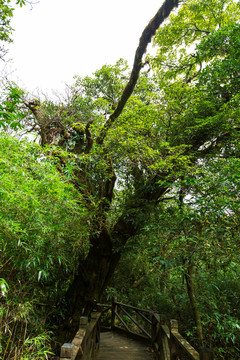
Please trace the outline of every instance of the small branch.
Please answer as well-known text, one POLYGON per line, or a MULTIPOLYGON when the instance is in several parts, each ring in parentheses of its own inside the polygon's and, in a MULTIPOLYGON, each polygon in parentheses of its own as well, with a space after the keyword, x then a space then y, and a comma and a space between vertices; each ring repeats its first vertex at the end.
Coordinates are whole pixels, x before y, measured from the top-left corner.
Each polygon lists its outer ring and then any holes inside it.
POLYGON ((33 5, 35 5, 41 2, 39 1, 26 1, 28 0, 24 1, 31 6, 31 10, 30 8, 31 11, 33 9, 33 5))
POLYGON ((203 30, 199 29, 195 23, 190 23, 187 25, 193 25, 194 27, 194 29, 189 28, 186 30, 191 31, 195 31, 207 34, 207 35, 210 34, 210 31, 206 30, 203 30))
POLYGON ((191 82, 194 78, 196 78, 201 71, 202 69, 202 65, 200 62, 200 67, 198 71, 193 74, 193 75, 186 79, 184 83, 187 84, 191 82))

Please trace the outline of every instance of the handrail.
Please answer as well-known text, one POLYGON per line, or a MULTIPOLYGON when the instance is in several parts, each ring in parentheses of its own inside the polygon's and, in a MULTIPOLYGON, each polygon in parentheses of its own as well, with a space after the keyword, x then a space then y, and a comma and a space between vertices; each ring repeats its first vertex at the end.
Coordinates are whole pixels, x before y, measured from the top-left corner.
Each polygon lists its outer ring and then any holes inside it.
POLYGON ((111 310, 111 330, 119 330, 123 331, 129 335, 143 339, 151 344, 155 352, 157 360, 179 360, 183 359, 198 360, 213 360, 213 354, 212 350, 203 348, 197 352, 183 336, 178 331, 178 324, 177 320, 170 320, 170 324, 168 327, 165 315, 156 314, 152 311, 117 302, 117 298, 112 298, 112 305, 97 304, 98 311, 93 312, 89 322, 87 317, 81 317, 80 322, 79 329, 71 343, 64 343, 61 348, 60 360, 93 360, 99 347, 100 341, 100 316, 106 311, 111 310), (129 323, 126 323, 127 319, 135 325, 142 332, 140 334, 130 328, 129 323), (141 320, 145 322, 148 329, 144 328, 144 324, 138 322, 135 315, 139 315, 141 320), (124 327, 124 329, 116 325, 116 318, 124 327), (125 320, 120 316, 119 312, 122 312, 128 318, 125 320), (129 311, 134 311, 136 314, 130 314, 129 311))
POLYGON ((186 358, 193 360, 213 360, 213 353, 212 349, 202 348, 198 352, 178 331, 178 320, 170 320, 170 327, 166 323, 166 318, 164 315, 160 316, 158 314, 154 314, 152 318, 152 345, 157 356, 157 359, 162 360, 169 360, 176 359, 181 360, 182 357, 186 358))
POLYGON ((151 335, 135 320, 121 305, 119 305, 121 310, 123 311, 125 315, 127 315, 130 320, 139 328, 144 335, 151 339, 151 335))
POLYGON ((151 311, 144 309, 140 308, 120 302, 118 302, 116 297, 112 298, 111 313, 111 330, 125 330, 128 334, 138 338, 146 340, 151 340, 151 323, 152 325, 151 316, 151 311), (131 324, 134 324, 134 329, 131 329, 131 324), (116 317, 119 320, 116 323, 116 317), (147 323, 147 326, 143 325, 147 323), (123 327, 122 329, 121 324, 123 327))
POLYGON ((81 317, 80 322, 79 329, 71 343, 66 343, 62 345, 61 349, 60 360, 77 360, 75 359, 87 360, 94 359, 97 349, 98 351, 100 340, 100 320, 101 312, 92 312, 90 322, 87 317, 81 317))
POLYGON ((126 304, 116 301, 115 300, 115 304, 119 305, 120 306, 135 310, 136 311, 144 312, 148 314, 152 313, 151 312, 150 310, 144 309, 130 305, 126 304))

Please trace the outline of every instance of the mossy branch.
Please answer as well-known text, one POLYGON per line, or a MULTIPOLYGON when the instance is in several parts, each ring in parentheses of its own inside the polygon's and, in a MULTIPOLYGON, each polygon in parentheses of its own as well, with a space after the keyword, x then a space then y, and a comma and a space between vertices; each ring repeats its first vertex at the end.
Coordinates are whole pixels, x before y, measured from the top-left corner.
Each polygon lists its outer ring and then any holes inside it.
POLYGON ((100 134, 96 140, 99 145, 103 143, 109 129, 117 118, 119 117, 123 110, 127 101, 133 92, 139 76, 140 71, 143 66, 142 60, 143 56, 146 51, 148 45, 151 41, 152 37, 155 35, 156 31, 162 23, 170 14, 174 7, 177 7, 178 3, 178 0, 166 0, 153 18, 145 28, 139 41, 139 44, 135 54, 134 62, 131 74, 128 82, 125 88, 114 112, 110 116, 108 120, 106 121, 100 134))

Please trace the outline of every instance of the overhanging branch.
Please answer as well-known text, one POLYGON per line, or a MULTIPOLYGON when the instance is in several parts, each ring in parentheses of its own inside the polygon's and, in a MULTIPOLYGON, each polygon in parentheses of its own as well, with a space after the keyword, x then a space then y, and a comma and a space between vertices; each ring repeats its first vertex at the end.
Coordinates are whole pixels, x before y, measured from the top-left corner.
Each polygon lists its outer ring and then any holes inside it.
POLYGON ((146 50, 148 45, 151 41, 152 37, 155 35, 156 31, 163 22, 169 15, 173 9, 173 8, 178 6, 178 0, 166 0, 153 18, 145 28, 139 41, 139 45, 136 51, 135 56, 134 62, 130 78, 125 88, 114 112, 110 116, 108 120, 106 121, 100 134, 96 140, 97 144, 102 144, 107 134, 108 130, 119 116, 124 108, 127 101, 133 92, 139 76, 140 71, 143 66, 142 62, 142 58, 146 50))

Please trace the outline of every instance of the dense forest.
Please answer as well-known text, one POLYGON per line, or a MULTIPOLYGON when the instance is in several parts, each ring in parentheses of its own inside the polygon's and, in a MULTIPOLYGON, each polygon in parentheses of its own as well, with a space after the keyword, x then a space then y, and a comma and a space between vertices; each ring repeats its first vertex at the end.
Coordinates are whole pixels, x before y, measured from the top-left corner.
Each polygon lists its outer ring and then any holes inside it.
MULTIPOLYGON (((1 82, 0 100, 0 355, 1 359, 49 359, 57 350, 61 336, 74 330, 81 314, 88 315, 98 301, 108 302, 114 296, 133 305, 155 310, 180 321, 182 332, 196 348, 204 345, 215 350, 216 359, 238 360, 240 356, 240 206, 240 133, 240 3, 233 0, 188 0, 180 2, 166 0, 143 31, 136 52, 133 68, 129 69, 127 62, 122 58, 114 64, 105 64, 93 74, 85 77, 75 76, 73 83, 67 86, 65 94, 56 100, 36 98, 6 79, 1 82), (147 45, 152 41, 156 50, 154 55, 146 54, 147 45)), ((8 42, 12 41, 11 19, 15 15, 9 0, 2 0, 0 4, 0 62, 4 57, 8 42)), ((15 6, 23 6, 26 2, 17 0, 15 6)))

